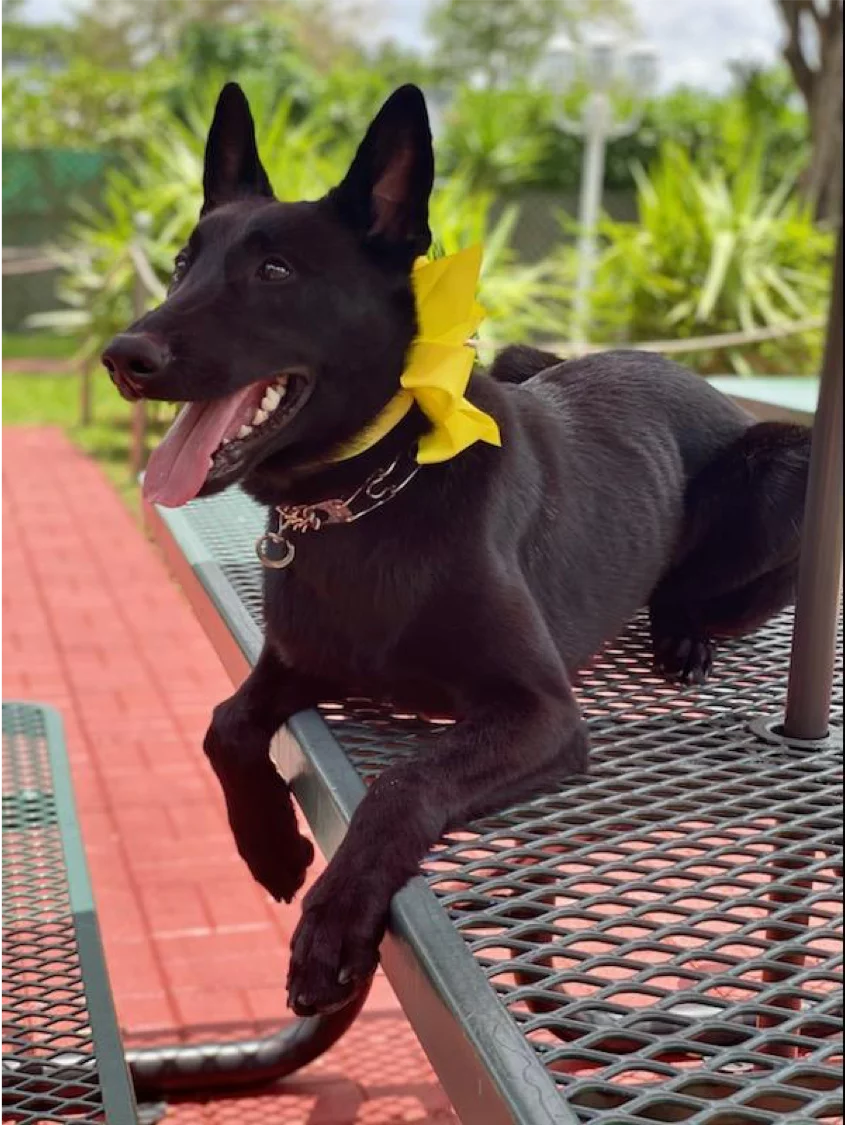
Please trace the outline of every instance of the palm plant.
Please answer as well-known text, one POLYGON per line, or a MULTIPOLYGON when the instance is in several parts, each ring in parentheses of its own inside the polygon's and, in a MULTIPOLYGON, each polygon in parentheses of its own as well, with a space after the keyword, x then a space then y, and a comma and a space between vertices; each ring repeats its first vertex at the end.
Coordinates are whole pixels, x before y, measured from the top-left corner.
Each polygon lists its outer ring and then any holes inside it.
MULTIPOLYGON (((794 190, 795 176, 792 172, 772 191, 764 190, 764 151, 759 144, 732 175, 717 167, 701 170, 683 148, 668 143, 650 172, 635 168, 639 224, 603 220, 601 231, 604 245, 597 271, 592 303, 594 338, 601 341, 633 341, 692 337, 778 327, 824 315, 833 249, 832 234, 816 227, 794 190)), ((732 368, 738 372, 815 370, 821 333, 805 333, 727 353, 732 368)), ((703 356, 703 366, 724 367, 723 355, 703 356)), ((571 250, 562 268, 571 275, 571 250)), ((702 356, 696 356, 696 365, 702 367, 702 356)))

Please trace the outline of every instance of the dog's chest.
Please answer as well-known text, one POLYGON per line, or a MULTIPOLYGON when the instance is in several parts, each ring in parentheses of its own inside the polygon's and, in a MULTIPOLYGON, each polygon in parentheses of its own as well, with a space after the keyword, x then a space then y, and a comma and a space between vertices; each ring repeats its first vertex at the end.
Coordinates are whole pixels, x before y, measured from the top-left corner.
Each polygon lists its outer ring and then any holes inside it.
POLYGON ((265 614, 268 639, 278 647, 287 662, 301 672, 354 684, 361 679, 381 681, 387 674, 393 655, 413 610, 413 584, 405 567, 370 555, 361 557, 356 553, 320 552, 318 556, 296 558, 290 569, 280 572, 268 571, 265 578, 265 614))

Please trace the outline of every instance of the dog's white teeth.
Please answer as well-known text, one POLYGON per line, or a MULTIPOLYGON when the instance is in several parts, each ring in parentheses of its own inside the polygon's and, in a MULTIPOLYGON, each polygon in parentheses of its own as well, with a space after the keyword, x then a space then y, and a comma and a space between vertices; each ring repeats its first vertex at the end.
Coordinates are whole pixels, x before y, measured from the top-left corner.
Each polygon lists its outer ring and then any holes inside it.
POLYGON ((267 419, 268 415, 263 409, 259 409, 256 413, 253 418, 253 426, 262 424, 267 419))
POLYGON ((242 439, 250 435, 252 431, 252 426, 248 425, 242 425, 236 435, 238 439, 242 439))
POLYGON ((270 386, 266 392, 261 403, 261 409, 265 410, 269 413, 274 410, 281 400, 281 396, 279 392, 270 386))
POLYGON ((287 390, 288 375, 282 375, 276 378, 276 387, 281 398, 285 396, 287 390))

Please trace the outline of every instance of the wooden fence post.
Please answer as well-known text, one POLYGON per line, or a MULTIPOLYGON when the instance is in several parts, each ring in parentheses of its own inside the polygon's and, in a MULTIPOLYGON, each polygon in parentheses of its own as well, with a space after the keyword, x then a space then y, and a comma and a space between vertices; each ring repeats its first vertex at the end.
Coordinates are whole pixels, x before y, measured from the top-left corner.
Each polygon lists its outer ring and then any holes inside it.
MULTIPOLYGON (((154 294, 144 275, 143 267, 146 263, 143 245, 145 236, 150 230, 150 217, 145 213, 138 213, 135 218, 135 235, 134 244, 130 249, 130 259, 133 265, 133 289, 132 300, 134 321, 140 319, 146 311, 148 298, 154 294)), ((130 455, 130 468, 134 479, 145 469, 147 455, 148 410, 146 401, 142 399, 133 404, 130 455)))
MULTIPOLYGON (((141 399, 133 403, 131 424, 130 469, 134 480, 146 465, 147 414, 146 401, 141 399)), ((133 319, 138 320, 146 310, 146 294, 144 284, 137 266, 133 266, 133 319)))

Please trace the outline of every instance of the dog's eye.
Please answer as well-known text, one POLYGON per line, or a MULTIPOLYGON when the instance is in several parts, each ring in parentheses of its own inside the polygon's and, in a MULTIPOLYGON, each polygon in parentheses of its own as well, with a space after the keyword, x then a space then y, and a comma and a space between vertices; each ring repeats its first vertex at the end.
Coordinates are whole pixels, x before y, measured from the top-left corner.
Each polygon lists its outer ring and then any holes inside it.
POLYGON ((285 262, 278 258, 270 258, 262 263, 257 272, 257 276, 263 281, 268 281, 272 282, 283 281, 291 276, 291 271, 285 262))
POLYGON ((182 251, 175 257, 173 270, 171 278, 171 286, 175 285, 182 280, 188 269, 188 254, 184 251, 182 251))

